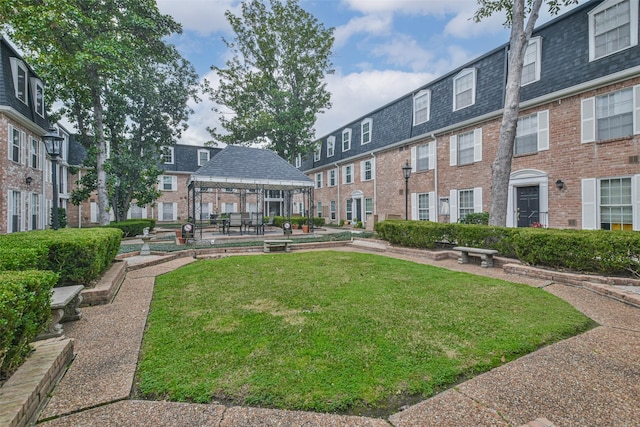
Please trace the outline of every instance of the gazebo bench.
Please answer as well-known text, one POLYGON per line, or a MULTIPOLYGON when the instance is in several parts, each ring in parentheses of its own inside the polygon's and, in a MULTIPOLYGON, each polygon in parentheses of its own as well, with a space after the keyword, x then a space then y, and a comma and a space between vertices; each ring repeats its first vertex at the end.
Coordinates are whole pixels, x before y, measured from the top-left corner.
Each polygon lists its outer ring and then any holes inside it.
POLYGON ((469 253, 479 254, 482 260, 481 267, 486 268, 493 267, 493 256, 499 252, 497 250, 489 249, 478 248, 457 246, 452 249, 458 251, 459 251, 458 263, 463 264, 469 263, 469 253))
POLYGON ((284 251, 286 252, 290 252, 290 248, 289 245, 293 242, 292 240, 280 239, 276 239, 272 240, 264 240, 263 243, 263 250, 266 254, 270 252, 272 247, 284 247, 284 251))

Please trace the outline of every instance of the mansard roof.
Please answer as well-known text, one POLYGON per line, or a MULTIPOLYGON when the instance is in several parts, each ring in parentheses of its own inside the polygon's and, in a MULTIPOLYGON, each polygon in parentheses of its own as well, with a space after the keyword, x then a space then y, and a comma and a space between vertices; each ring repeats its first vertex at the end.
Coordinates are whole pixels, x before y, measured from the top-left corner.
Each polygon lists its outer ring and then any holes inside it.
POLYGON ((201 187, 222 188, 246 188, 250 189, 258 187, 271 190, 305 188, 314 186, 313 181, 274 152, 269 150, 233 145, 229 145, 221 151, 206 164, 200 168, 191 176, 190 181, 201 187))
POLYGON ((45 117, 36 114, 33 85, 32 79, 36 79, 40 80, 40 78, 26 62, 22 56, 18 53, 7 39, 0 35, 0 111, 4 111, 14 115, 16 120, 26 122, 25 125, 36 125, 34 131, 40 131, 45 130, 44 134, 49 127, 49 123, 47 119, 45 110, 45 117), (11 64, 11 58, 15 58, 23 63, 27 70, 28 85, 27 104, 18 99, 15 95, 15 88, 11 64))
MULTIPOLYGON (((507 68, 508 42, 397 99, 362 116, 322 137, 319 141, 321 145, 321 159, 316 163, 312 152, 304 157, 300 170, 309 171, 336 163, 344 163, 350 160, 395 144, 401 144, 434 134, 443 133, 499 115, 503 106, 507 68), (464 69, 476 69, 476 89, 475 104, 453 112, 453 79, 464 69), (413 124, 413 95, 424 90, 431 91, 430 120, 417 125, 413 124), (361 123, 366 119, 371 119, 371 142, 361 146, 361 123), (343 153, 341 141, 342 131, 351 128, 351 149, 343 153), (335 137, 335 151, 333 157, 327 157, 327 138, 335 137)), ((541 72, 540 80, 521 87, 521 99, 523 103, 537 101, 555 93, 568 90, 622 71, 640 67, 640 44, 594 61, 589 61, 589 20, 588 13, 606 0, 591 0, 537 28, 531 37, 542 37, 541 72)))
POLYGON ((160 168, 166 171, 183 172, 195 172, 200 166, 198 163, 198 152, 201 150, 205 150, 209 151, 209 160, 215 156, 222 150, 221 148, 205 146, 199 146, 183 144, 176 144, 171 146, 173 148, 174 158, 173 164, 160 164, 160 168))

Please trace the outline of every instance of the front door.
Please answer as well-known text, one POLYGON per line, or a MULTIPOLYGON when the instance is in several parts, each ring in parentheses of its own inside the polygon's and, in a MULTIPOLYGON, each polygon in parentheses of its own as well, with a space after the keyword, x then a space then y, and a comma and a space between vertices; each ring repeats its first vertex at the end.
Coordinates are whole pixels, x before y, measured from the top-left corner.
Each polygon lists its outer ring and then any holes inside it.
POLYGON ((539 186, 535 186, 517 187, 517 227, 530 227, 533 222, 540 222, 539 205, 539 186))
POLYGON ((363 221, 362 214, 362 199, 358 198, 354 199, 355 205, 354 210, 354 214, 353 218, 360 220, 358 221, 363 221))

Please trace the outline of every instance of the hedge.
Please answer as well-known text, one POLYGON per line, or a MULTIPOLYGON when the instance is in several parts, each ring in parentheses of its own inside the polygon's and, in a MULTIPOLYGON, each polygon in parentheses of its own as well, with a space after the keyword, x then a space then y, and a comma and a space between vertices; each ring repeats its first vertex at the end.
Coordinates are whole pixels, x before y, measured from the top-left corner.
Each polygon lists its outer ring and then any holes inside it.
POLYGON ((85 286, 98 277, 110 266, 119 250, 122 233, 119 229, 98 227, 89 229, 73 229, 43 230, 9 234, 0 236, 0 254, 2 258, 0 265, 0 270, 12 269, 16 270, 37 269, 54 271, 59 273, 59 280, 56 286, 63 286, 80 284, 85 286))
POLYGON ((496 249, 502 256, 516 258, 530 265, 607 275, 628 274, 640 275, 640 233, 631 231, 579 230, 532 228, 512 228, 488 226, 472 224, 454 224, 417 221, 386 220, 377 224, 375 228, 382 238, 394 244, 403 246, 429 249, 454 245, 496 249))
POLYGON ((129 219, 124 221, 116 222, 111 222, 107 227, 116 228, 120 229, 123 233, 123 237, 131 237, 143 234, 143 230, 148 227, 150 232, 155 226, 155 219, 129 219))
POLYGON ((31 350, 30 344, 37 335, 45 329, 50 317, 50 306, 51 290, 58 279, 58 275, 50 271, 42 271, 28 270, 26 271, 10 271, 0 272, 0 378, 7 378, 26 358, 31 350))

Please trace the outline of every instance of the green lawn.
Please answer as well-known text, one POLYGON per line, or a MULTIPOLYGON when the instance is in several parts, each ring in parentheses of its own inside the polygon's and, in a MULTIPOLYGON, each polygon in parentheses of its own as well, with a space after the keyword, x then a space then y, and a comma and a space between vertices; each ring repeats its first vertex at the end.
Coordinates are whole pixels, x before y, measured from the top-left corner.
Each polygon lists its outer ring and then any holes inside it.
POLYGON ((593 327, 595 323, 564 302, 544 290, 371 254, 324 251, 300 253, 229 257, 217 260, 199 261, 157 278, 139 365, 139 391, 148 398, 201 402, 220 400, 240 404, 320 411, 370 412, 394 412, 399 404, 417 397, 427 397, 466 378, 488 370, 539 348, 593 327))

